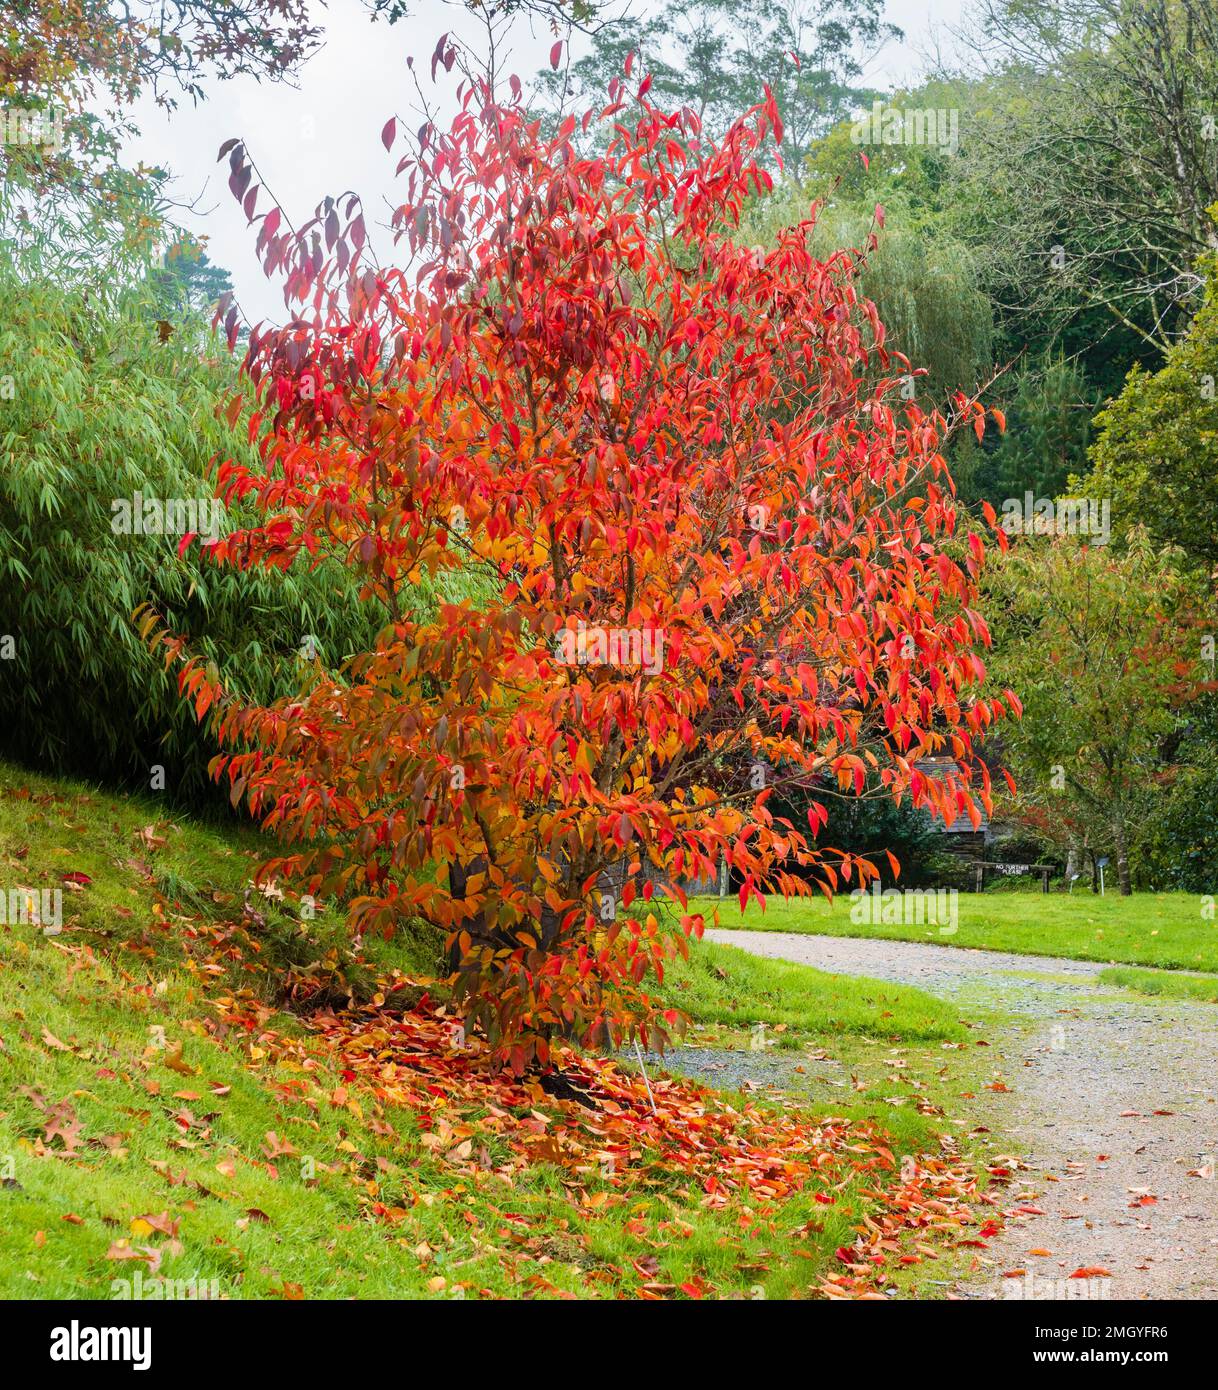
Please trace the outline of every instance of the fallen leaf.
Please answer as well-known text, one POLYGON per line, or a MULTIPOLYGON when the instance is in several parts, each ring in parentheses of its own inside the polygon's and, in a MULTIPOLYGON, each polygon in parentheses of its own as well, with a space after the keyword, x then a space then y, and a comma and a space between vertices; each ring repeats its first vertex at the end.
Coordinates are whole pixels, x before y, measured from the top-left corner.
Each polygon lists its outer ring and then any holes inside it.
POLYGON ((185 1062, 182 1055, 183 1045, 180 1040, 171 1050, 166 1051, 161 1060, 164 1066, 180 1074, 187 1075, 195 1075, 195 1069, 185 1062))

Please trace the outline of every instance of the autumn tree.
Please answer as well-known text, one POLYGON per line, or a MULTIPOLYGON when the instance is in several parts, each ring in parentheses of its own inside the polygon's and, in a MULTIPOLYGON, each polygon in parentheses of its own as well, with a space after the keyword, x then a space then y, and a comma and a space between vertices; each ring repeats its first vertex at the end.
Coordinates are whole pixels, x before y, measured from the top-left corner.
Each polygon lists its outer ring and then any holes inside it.
MULTIPOLYGON (((758 250, 732 235, 746 196, 770 185, 764 166, 784 132, 770 94, 711 140, 690 110, 665 111, 628 67, 598 108, 547 136, 513 80, 504 91, 467 72, 451 129, 424 124, 399 161, 404 199, 393 215, 402 265, 370 265, 358 199, 327 200, 310 223, 290 230, 274 208, 259 219, 258 249, 297 313, 285 327, 255 329, 245 358, 262 464, 221 466, 223 496, 259 507, 265 523, 211 547, 216 561, 243 569, 341 558, 392 616, 374 644, 340 669, 317 666, 296 698, 260 708, 235 701, 178 636, 144 623, 226 750, 213 771, 288 848, 264 872, 316 897, 343 899, 360 936, 419 916, 447 932, 465 1016, 516 1069, 547 1061, 553 1041, 662 1043, 676 1016, 658 1016, 646 983, 704 922, 689 909, 681 881, 731 864, 742 901, 859 881, 874 868, 817 841, 827 814, 822 796, 798 825, 770 812, 776 769, 849 797, 877 778, 892 796, 952 816, 990 798, 976 743, 1015 700, 978 697, 987 627, 974 607, 984 542, 962 535, 940 451, 949 423, 899 398, 895 374, 875 382, 871 364, 887 362, 882 324, 856 288, 864 248, 815 259, 810 215, 758 250), (420 622, 405 615, 402 597, 420 576, 457 569, 483 577, 484 592, 420 622), (960 776, 940 783, 918 774, 918 759, 943 750, 956 757, 960 776), (641 907, 658 885, 681 907, 677 932, 641 907), (610 137, 581 155, 575 133, 597 120, 610 137)), ((242 195, 256 185, 242 145, 224 149, 242 195)), ((460 54, 443 40, 431 65, 461 68, 460 54)))
MULTIPOLYGON (((97 243, 106 242, 105 260, 111 267, 120 254, 138 260, 156 245, 172 205, 164 169, 130 165, 123 159, 122 142, 136 132, 131 113, 136 98, 148 94, 168 110, 184 99, 202 101, 208 85, 251 76, 263 81, 290 80, 325 41, 322 0, 18 0, 0 12, 0 233, 8 240, 31 242, 62 277, 76 265, 97 258, 97 243)), ((526 12, 556 27, 586 22, 595 14, 602 0, 501 0, 496 12, 526 12)), ((411 0, 362 0, 369 18, 395 23, 410 16, 411 0)))

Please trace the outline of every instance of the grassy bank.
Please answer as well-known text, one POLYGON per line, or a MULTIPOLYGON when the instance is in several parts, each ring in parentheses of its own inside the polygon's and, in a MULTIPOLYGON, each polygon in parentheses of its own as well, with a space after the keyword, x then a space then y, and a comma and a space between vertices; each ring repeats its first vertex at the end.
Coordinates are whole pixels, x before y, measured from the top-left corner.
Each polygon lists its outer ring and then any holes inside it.
MULTIPOLYGON (((183 1281, 228 1298, 807 1297, 843 1277, 838 1250, 859 1242, 858 1275, 908 1289, 940 1273, 957 1239, 978 1237, 972 1209, 969 1104, 981 1055, 948 1007, 912 989, 838 978, 703 945, 667 986, 692 1016, 698 1041, 738 1047, 764 1023, 800 1098, 717 1095, 654 1075, 658 1120, 624 1068, 617 1103, 600 1112, 547 1090, 541 1078, 502 1084, 436 1043, 447 1027, 435 985, 395 986, 426 973, 436 943, 421 935, 352 961, 336 916, 303 921, 295 903, 251 887, 251 872, 268 847, 254 835, 164 819, 153 800, 130 799, 0 766, 0 885, 8 890, 63 892, 62 931, 10 919, 0 930, 0 1297, 113 1297, 139 1279, 183 1281), (430 1027, 431 1072, 418 1071, 406 1030, 430 1027), (925 1188, 915 1179, 891 1202, 904 1159, 927 1165, 925 1188), (811 1175, 801 1188, 788 1177, 802 1166, 811 1175), (729 1180, 747 1168, 753 1188, 729 1180)), ((615 1086, 613 1067, 591 1075, 615 1086)))

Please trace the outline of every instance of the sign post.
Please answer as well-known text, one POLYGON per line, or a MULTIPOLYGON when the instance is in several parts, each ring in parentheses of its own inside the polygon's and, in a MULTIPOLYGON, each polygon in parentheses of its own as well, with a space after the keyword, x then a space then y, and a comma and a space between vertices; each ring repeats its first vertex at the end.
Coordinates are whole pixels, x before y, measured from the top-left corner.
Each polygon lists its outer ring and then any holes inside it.
POLYGON ((1001 863, 977 860, 969 863, 975 874, 974 891, 980 893, 984 888, 984 875, 986 868, 1003 875, 1014 875, 1028 873, 1034 873, 1040 876, 1042 892, 1047 894, 1049 890, 1049 877, 1055 866, 1051 864, 1031 864, 1001 863))

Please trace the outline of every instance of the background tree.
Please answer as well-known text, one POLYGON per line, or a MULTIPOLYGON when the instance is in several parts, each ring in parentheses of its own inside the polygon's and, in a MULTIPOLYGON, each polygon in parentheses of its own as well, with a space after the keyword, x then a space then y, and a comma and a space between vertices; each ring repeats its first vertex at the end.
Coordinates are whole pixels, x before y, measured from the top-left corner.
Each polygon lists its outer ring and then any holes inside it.
MULTIPOLYGON (((1092 827, 1108 828, 1122 894, 1131 892, 1130 832, 1168 767, 1164 753, 1186 725, 1188 705, 1200 695, 1208 675, 1201 659, 1201 634, 1208 630, 1207 605, 1177 567, 1179 555, 1157 550, 1135 532, 1124 551, 1041 537, 1021 541, 989 572, 988 585, 997 606, 991 675, 1000 684, 1016 684, 1023 701, 1023 717, 1004 732, 1004 746, 1015 774, 1026 824, 1043 832, 1054 818, 1078 838, 1092 827)), ((1089 835, 1092 848, 1104 839, 1102 831, 1089 835)))
MULTIPOLYGON (((1214 892, 1214 865, 1218 857, 1218 697, 1211 691, 1190 706, 1188 721, 1171 749, 1171 768, 1159 795, 1150 803, 1136 839, 1143 863, 1142 884, 1162 891, 1174 889, 1203 895, 1214 892)), ((1212 663, 1207 659, 1201 663, 1210 683, 1216 678, 1212 663)))
MULTIPOLYGON (((859 210, 869 210, 879 203, 899 221, 947 227, 942 220, 958 195, 954 184, 958 151, 949 142, 904 143, 905 121, 900 120, 900 141, 860 140, 857 125, 858 110, 852 110, 812 145, 804 159, 803 181, 808 191, 859 210)), ((870 115, 875 99, 882 98, 882 111, 941 110, 948 114, 957 113, 957 135, 964 138, 969 133, 972 107, 981 103, 979 79, 963 73, 950 76, 938 75, 890 93, 870 93, 871 101, 860 103, 862 115, 870 115)))
POLYGON ((652 79, 657 96, 675 105, 688 104, 712 137, 720 137, 740 112, 748 108, 768 85, 783 115, 783 136, 777 144, 787 177, 800 183, 803 159, 813 142, 871 93, 858 85, 868 55, 902 32, 882 19, 883 0, 844 4, 836 0, 701 0, 664 0, 647 15, 602 27, 593 35, 591 51, 561 72, 540 74, 543 88, 556 108, 604 90, 622 72, 629 54, 636 53, 652 79))
POLYGON ((191 237, 183 236, 171 244, 165 253, 162 266, 150 274, 150 286, 157 307, 168 316, 203 315, 210 317, 218 302, 234 290, 231 278, 225 269, 212 263, 201 245, 191 237))
POLYGON ((989 115, 963 138, 960 176, 978 190, 967 206, 1003 223, 1002 241, 992 240, 997 296, 1063 331, 1081 306, 1135 336, 1152 354, 1162 353, 1184 330, 1201 297, 1197 258, 1218 244, 1212 209, 1218 198, 1218 14, 1208 0, 1091 0, 1046 6, 1018 0, 986 0, 974 45, 993 59, 989 115))
POLYGON ((814 147, 809 160, 810 186, 867 214, 875 202, 884 205, 890 233, 914 228, 932 244, 941 239, 966 245, 978 287, 991 303, 993 360, 1018 366, 986 396, 1006 412, 1011 429, 982 452, 961 439, 951 461, 964 497, 992 500, 1055 484, 1086 470, 1087 432, 1077 427, 1085 410, 1120 390, 1131 364, 1155 370, 1201 303, 1198 257, 1213 247, 1214 225, 1207 203, 1218 172, 1218 62, 1212 6, 1141 0, 1088 0, 1079 7, 990 0, 967 31, 967 55, 958 66, 888 100, 893 107, 944 109, 958 113, 959 147, 871 145, 865 166, 845 121, 814 147), (1035 452, 1049 427, 1052 467, 1046 468, 1035 452))
POLYGON ((997 508, 1007 498, 1023 498, 1028 490, 1038 498, 1055 498, 1065 490, 1072 474, 1081 467, 1092 432, 1092 418, 1097 402, 1081 362, 1048 351, 1037 359, 1022 361, 997 387, 1007 425, 1005 432, 978 442, 972 435, 960 440, 953 455, 953 474, 963 495, 971 499, 987 499, 997 508))
POLYGON ((1162 366, 1152 373, 1135 365, 1122 392, 1095 418, 1099 434, 1091 450, 1091 476, 1078 485, 1113 500, 1114 522, 1121 531, 1133 524, 1144 526, 1156 544, 1176 543, 1190 560, 1212 576, 1218 569, 1218 293, 1215 286, 1213 258, 1204 262, 1208 275, 1204 302, 1184 340, 1170 349, 1162 366))

